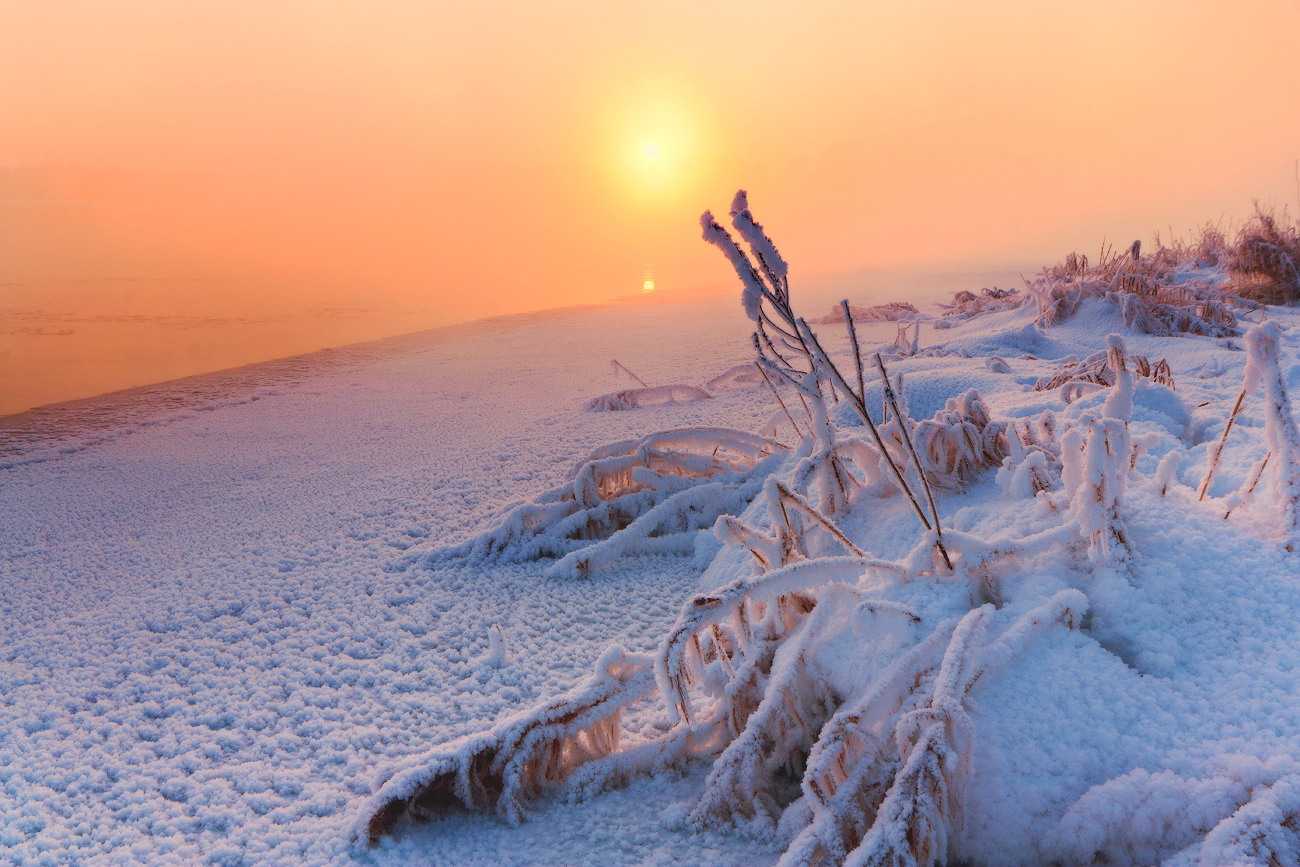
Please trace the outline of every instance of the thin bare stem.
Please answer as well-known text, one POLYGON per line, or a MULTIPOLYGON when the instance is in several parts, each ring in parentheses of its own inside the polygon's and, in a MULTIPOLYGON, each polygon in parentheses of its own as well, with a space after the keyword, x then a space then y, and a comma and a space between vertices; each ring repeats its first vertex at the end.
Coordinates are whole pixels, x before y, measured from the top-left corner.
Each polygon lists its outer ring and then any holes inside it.
POLYGON ((758 370, 794 429, 797 437, 802 438, 804 435, 795 422, 793 418, 767 374, 763 369, 762 365, 755 361, 755 365, 758 370))
POLYGON ((611 362, 613 366, 624 371, 628 376, 638 382, 643 387, 648 387, 647 383, 625 366, 613 358, 611 362))
POLYGON ((886 448, 877 428, 866 409, 864 402, 848 385, 836 366, 831 362, 815 336, 801 318, 799 324, 801 332, 806 332, 806 341, 815 349, 818 358, 827 368, 831 374, 834 382, 849 397, 851 402, 868 427, 869 432, 888 465, 897 483, 908 499, 914 511, 926 530, 932 530, 933 527, 907 483, 903 474, 886 448))
POLYGON ((803 389, 797 380, 786 371, 777 366, 773 365, 773 370, 788 381, 794 387, 808 418, 810 431, 813 429, 815 422, 811 411, 803 394, 803 389))
POLYGON ((792 367, 789 362, 777 349, 764 328, 761 319, 757 324, 758 329, 754 337, 756 347, 761 355, 764 344, 775 358, 788 368, 792 367))
MULTIPOLYGON (((1261 479, 1271 457, 1272 453, 1268 452, 1257 467, 1245 492, 1247 497, 1254 492, 1261 479)), ((1236 507, 1228 509, 1225 513, 1224 520, 1228 520, 1230 516, 1236 507)))
POLYGON ((859 395, 865 402, 865 391, 863 365, 860 350, 850 306, 848 300, 844 299, 841 304, 854 353, 859 389, 859 395))
POLYGON ((875 356, 875 361, 881 376, 885 395, 894 412, 896 420, 919 476, 926 495, 937 538, 937 543, 949 570, 953 569, 943 542, 941 526, 932 490, 913 444, 905 419, 890 383, 886 369, 878 352, 875 356))
POLYGON ((1203 500, 1216 469, 1230 430, 1238 414, 1247 395, 1244 386, 1235 403, 1222 435, 1214 450, 1209 456, 1206 473, 1198 493, 1198 502, 1203 500))
POLYGON ((785 505, 787 501, 792 503, 802 512, 815 520, 854 555, 860 557, 868 556, 851 541, 845 535, 835 524, 788 489, 778 482, 776 486, 780 498, 783 514, 788 524, 788 515, 785 511, 785 505))

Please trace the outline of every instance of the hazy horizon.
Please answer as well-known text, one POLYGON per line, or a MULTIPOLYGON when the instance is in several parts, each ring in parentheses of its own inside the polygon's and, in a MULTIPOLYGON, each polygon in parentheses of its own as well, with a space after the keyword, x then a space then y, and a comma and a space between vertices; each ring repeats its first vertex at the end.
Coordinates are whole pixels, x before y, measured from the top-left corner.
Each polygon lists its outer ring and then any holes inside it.
MULTIPOLYGON (((219 310, 202 315, 176 313, 165 298, 174 287, 194 281, 110 279, 74 282, 64 296, 47 299, 46 310, 15 315, 12 307, 0 335, 0 362, 0 419, 39 408, 330 349, 336 349, 407 334, 538 313, 557 313, 622 304, 676 304, 717 300, 739 313, 738 291, 731 281, 655 291, 630 293, 589 304, 568 305, 482 317, 461 322, 423 322, 409 312, 319 305, 294 311, 264 307, 241 316, 223 315, 219 310), (96 291, 108 297, 89 298, 96 291)), ((957 289, 1018 282, 1016 266, 1001 267, 911 268, 856 269, 801 277, 796 289, 802 308, 812 315, 823 315, 842 296, 856 303, 875 303, 907 297, 923 305, 949 297, 957 289)))
POLYGON ((132 2, 110 5, 73 1, 55 4, 0 3, 0 381, 82 396, 47 357, 143 383, 222 358, 238 363, 508 313, 601 302, 642 290, 677 291, 731 280, 725 261, 699 239, 698 214, 723 210, 740 186, 799 276, 883 268, 966 269, 1009 263, 1051 264, 1070 251, 1186 234, 1208 221, 1229 225, 1249 217, 1254 201, 1299 207, 1300 112, 1278 110, 1278 95, 1300 89, 1300 6, 1292 0, 1245 3, 1104 2, 1077 8, 1018 2, 989 6, 825 3, 799 10, 776 3, 623 5, 594 3, 457 5, 404 2, 361 8, 338 2, 132 2), (92 322, 154 322, 147 339, 123 325, 115 342, 69 340, 92 322), (230 342, 196 340, 214 322, 242 323, 230 342))

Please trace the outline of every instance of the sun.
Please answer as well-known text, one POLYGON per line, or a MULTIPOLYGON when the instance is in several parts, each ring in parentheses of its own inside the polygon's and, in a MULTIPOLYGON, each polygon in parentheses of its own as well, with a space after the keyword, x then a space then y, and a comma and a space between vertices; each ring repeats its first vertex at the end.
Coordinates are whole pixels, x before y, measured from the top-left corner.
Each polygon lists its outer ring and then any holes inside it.
POLYGON ((612 90, 607 105, 597 116, 599 125, 592 140, 601 149, 598 163, 614 189, 638 208, 676 206, 693 197, 702 178, 711 177, 712 143, 717 137, 710 124, 711 109, 702 103, 693 89, 669 82, 650 81, 627 84, 612 90))

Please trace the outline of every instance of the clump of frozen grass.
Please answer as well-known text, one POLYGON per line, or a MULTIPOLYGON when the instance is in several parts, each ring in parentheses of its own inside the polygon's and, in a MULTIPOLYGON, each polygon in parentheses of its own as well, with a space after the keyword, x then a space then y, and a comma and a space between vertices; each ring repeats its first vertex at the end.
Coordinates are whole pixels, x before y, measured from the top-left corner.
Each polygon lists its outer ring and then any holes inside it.
MULTIPOLYGON (((952 491, 962 490, 987 468, 999 466, 1008 453, 1006 435, 1007 423, 992 420, 976 389, 971 389, 961 395, 947 400, 944 408, 938 411, 933 418, 916 423, 912 433, 927 481, 936 488, 952 491)), ((907 425, 910 421, 903 417, 900 422, 907 425)), ((897 428, 892 420, 891 427, 897 428)))
POLYGON ((654 690, 653 661, 649 656, 632 654, 615 645, 601 657, 591 678, 574 690, 500 724, 487 733, 466 737, 438 747, 381 783, 352 832, 353 840, 374 844, 406 815, 416 819, 434 818, 462 808, 488 810, 514 825, 526 819, 526 803, 546 786, 564 779, 580 766, 618 750, 621 715, 624 708, 654 690))
POLYGON ((1062 447, 1058 437, 1058 425, 1054 414, 1046 409, 1034 420, 1009 422, 1004 433, 1008 453, 996 477, 998 483, 1005 493, 1013 498, 1034 499, 1038 494, 1050 491, 1060 479, 1062 468, 1062 447))
POLYGON ((1155 253, 1144 256, 1138 243, 1120 253, 1110 248, 1103 249, 1097 263, 1090 263, 1087 257, 1072 253, 1059 265, 1044 269, 1036 278, 1027 282, 1028 295, 1036 306, 1039 326, 1048 327, 1067 321, 1087 298, 1107 298, 1118 304, 1126 325, 1142 333, 1157 335, 1191 334, 1216 337, 1234 336, 1238 333, 1235 309, 1240 300, 1223 292, 1220 276, 1198 273, 1190 262, 1195 258, 1188 247, 1158 249, 1155 253))
POLYGON ((1044 629, 1077 628, 1088 602, 1080 590, 1065 590, 1014 618, 1005 614, 1009 574, 1067 554, 1082 535, 1096 564, 1114 565, 1128 554, 1121 499, 1135 453, 1126 426, 1135 378, 1121 340, 1111 339, 1107 361, 1117 377, 1101 418, 1089 414, 1064 430, 1049 411, 1030 421, 995 421, 975 391, 954 398, 931 420, 912 422, 880 355, 875 358, 891 417, 877 425, 865 407, 865 372, 850 310, 843 318, 854 350, 856 389, 789 305, 788 268, 749 211, 743 192, 732 205, 733 225, 751 247, 752 259, 706 213, 705 238, 722 248, 742 279, 742 304, 754 322, 759 374, 787 385, 796 400, 780 403, 803 442, 788 452, 765 438, 718 430, 669 432, 597 450, 577 467, 566 485, 515 510, 498 526, 463 549, 501 557, 560 550, 559 568, 581 573, 624 553, 653 549, 675 519, 713 509, 713 532, 725 545, 748 553, 753 573, 686 602, 654 654, 645 658, 612 648, 587 684, 481 735, 441 747, 384 783, 356 827, 357 839, 373 841, 406 816, 425 817, 459 806, 492 810, 511 823, 525 818, 528 801, 549 792, 584 798, 631 777, 705 756, 714 761, 703 792, 686 815, 691 827, 725 827, 790 841, 782 865, 911 865, 930 867, 943 861, 960 824, 973 740, 966 696, 1044 629), (1032 496, 1052 489, 1064 522, 1030 537, 987 539, 940 528, 933 489, 956 489, 996 464, 1032 496), (875 556, 853 541, 838 522, 843 514, 900 491, 924 527, 911 550, 898 560, 875 556), (657 691, 667 723, 625 744, 620 715, 657 691), (844 436, 831 422, 825 403, 834 396, 850 401, 872 438, 844 436), (952 597, 936 617, 897 600, 911 588, 921 600, 952 597), (734 487, 735 510, 716 506, 724 487, 734 487))
POLYGON ((1217 337, 1239 336, 1238 310, 1254 310, 1261 304, 1291 304, 1300 302, 1300 223, 1292 224, 1284 211, 1280 216, 1257 206, 1255 214, 1231 242, 1220 228, 1208 224, 1190 241, 1177 240, 1166 246, 1158 242, 1154 251, 1144 254, 1139 241, 1122 250, 1104 246, 1096 260, 1072 251, 1063 261, 1026 280, 1026 294, 1013 290, 983 289, 980 294, 958 291, 935 327, 944 328, 969 317, 1033 304, 1039 326, 1050 327, 1068 321, 1087 298, 1106 298, 1118 305, 1125 324, 1141 333, 1164 336, 1185 334, 1217 337))
POLYGON ((1269 304, 1291 304, 1300 302, 1300 223, 1290 223, 1284 210, 1280 217, 1272 211, 1266 211, 1257 205, 1255 215, 1242 229, 1235 244, 1227 253, 1227 264, 1235 279, 1236 288, 1243 296, 1269 304))
POLYGON ((1033 387, 1038 391, 1047 391, 1064 387, 1063 396, 1068 403, 1087 392, 1110 387, 1118 382, 1121 370, 1128 370, 1157 384, 1177 390, 1168 361, 1163 358, 1153 364, 1145 355, 1125 353, 1116 359, 1108 349, 1093 354, 1081 361, 1074 357, 1063 361, 1059 370, 1050 377, 1040 377, 1033 387))

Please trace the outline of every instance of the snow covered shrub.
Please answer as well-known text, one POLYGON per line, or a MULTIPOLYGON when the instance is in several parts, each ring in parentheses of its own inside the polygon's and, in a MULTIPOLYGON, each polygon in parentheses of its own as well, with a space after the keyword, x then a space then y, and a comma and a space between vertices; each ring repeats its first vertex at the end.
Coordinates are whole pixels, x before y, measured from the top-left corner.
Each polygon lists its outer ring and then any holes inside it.
POLYGON ((1087 298, 1108 298, 1118 304, 1125 323, 1139 332, 1157 335, 1191 334, 1218 337, 1238 335, 1235 307, 1242 301, 1226 293, 1212 280, 1188 271, 1186 264, 1190 254, 1184 249, 1161 248, 1151 255, 1142 256, 1137 242, 1128 250, 1121 253, 1104 249, 1097 264, 1090 265, 1086 256, 1071 255, 1062 264, 1044 270, 1026 286, 1037 307, 1039 325, 1048 327, 1067 321, 1087 298))
POLYGON ((712 398, 711 394, 704 389, 696 386, 678 384, 622 390, 593 398, 587 402, 584 408, 589 411, 622 411, 669 403, 684 402, 712 398))

